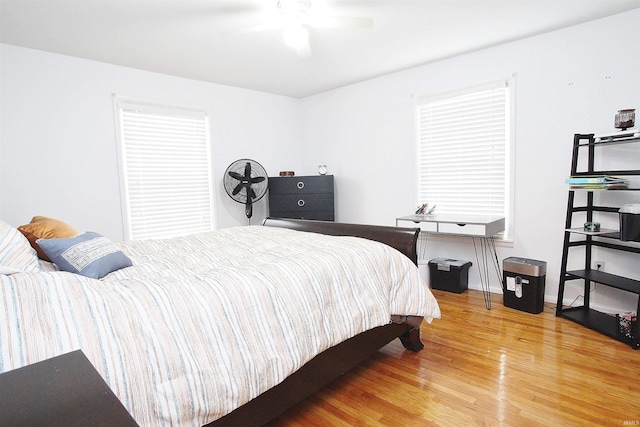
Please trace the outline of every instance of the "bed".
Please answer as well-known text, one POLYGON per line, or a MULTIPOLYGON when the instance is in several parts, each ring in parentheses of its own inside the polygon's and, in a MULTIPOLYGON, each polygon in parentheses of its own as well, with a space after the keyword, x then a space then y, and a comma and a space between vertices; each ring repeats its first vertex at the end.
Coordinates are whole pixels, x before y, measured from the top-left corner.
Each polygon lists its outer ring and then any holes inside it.
POLYGON ((98 279, 59 270, 60 266, 38 258, 29 241, 4 222, 0 226, 0 316, 3 322, 0 338, 0 373, 81 349, 139 425, 262 425, 362 361, 397 337, 410 351, 420 350, 419 323, 440 317, 439 308, 428 287, 421 281, 416 265, 416 229, 268 218, 262 225, 237 227, 172 239, 112 243, 131 263, 98 279))

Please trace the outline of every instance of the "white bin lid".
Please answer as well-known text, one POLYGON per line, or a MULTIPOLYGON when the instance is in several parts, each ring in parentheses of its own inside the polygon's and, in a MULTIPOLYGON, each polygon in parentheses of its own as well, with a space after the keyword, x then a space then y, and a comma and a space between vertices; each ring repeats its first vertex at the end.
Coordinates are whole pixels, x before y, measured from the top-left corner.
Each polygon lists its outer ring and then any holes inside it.
POLYGON ((428 262, 432 265, 437 265, 439 269, 442 269, 442 266, 445 266, 448 272, 450 267, 462 268, 464 266, 468 264, 471 265, 470 261, 445 258, 435 258, 428 262))

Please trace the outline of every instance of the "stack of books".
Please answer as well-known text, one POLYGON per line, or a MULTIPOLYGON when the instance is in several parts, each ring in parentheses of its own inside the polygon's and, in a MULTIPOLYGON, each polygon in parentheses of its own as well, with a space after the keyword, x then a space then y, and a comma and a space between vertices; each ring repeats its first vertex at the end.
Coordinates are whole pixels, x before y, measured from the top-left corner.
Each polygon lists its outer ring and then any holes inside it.
POLYGON ((566 183, 570 185, 570 189, 603 189, 626 188, 629 186, 629 181, 625 179, 606 175, 582 175, 578 176, 571 176, 566 179, 566 183))

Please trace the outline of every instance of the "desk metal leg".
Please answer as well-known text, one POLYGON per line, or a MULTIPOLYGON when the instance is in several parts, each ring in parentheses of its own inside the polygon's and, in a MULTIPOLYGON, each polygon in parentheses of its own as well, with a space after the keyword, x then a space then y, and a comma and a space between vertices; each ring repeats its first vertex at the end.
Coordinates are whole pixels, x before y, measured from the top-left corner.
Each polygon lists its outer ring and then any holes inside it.
POLYGON ((495 268, 498 279, 501 281, 499 270, 499 263, 495 245, 495 241, 493 237, 473 237, 473 242, 480 278, 486 308, 490 310, 491 306, 490 279, 490 267, 492 263, 495 268))

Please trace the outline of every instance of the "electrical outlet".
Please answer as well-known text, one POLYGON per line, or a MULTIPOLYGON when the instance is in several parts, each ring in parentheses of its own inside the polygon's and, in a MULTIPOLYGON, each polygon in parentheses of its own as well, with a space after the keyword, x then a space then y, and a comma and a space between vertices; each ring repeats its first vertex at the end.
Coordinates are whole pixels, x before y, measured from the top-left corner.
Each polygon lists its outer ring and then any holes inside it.
POLYGON ((605 266, 605 262, 603 261, 596 260, 592 261, 592 270, 603 271, 604 271, 605 266))

